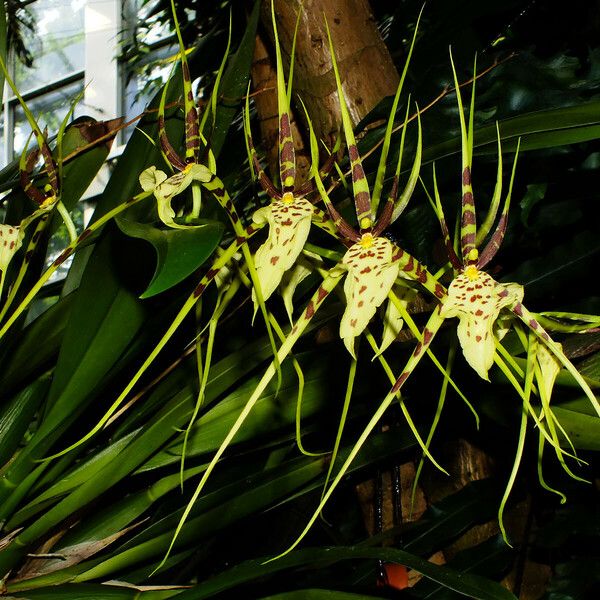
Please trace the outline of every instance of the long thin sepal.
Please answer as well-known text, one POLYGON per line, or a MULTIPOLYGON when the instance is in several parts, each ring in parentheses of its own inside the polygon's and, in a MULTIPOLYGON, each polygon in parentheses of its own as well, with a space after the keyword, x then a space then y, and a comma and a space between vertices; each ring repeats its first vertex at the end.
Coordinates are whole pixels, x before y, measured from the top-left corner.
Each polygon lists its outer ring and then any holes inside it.
POLYGON ((185 122, 185 154, 186 162, 197 162, 200 141, 198 123, 198 115, 193 95, 191 77, 185 49, 176 12, 175 1, 171 0, 171 7, 179 46, 181 65, 183 80, 184 100, 185 122))
POLYGON ((451 52, 450 56, 458 106, 461 132, 462 176, 461 228, 460 232, 462 260, 465 265, 477 263, 478 254, 476 247, 476 220, 474 200, 472 188, 471 171, 472 141, 469 134, 472 130, 473 102, 471 104, 471 111, 469 122, 469 133, 467 130, 461 94, 457 75, 451 52))
MULTIPOLYGON (((182 528, 213 470, 223 454, 239 430, 266 388, 275 375, 276 371, 276 361, 274 360, 266 371, 217 451, 205 471, 183 513, 172 537, 171 542, 161 563, 155 568, 154 572, 158 571, 165 563, 171 552, 182 528)), ((313 297, 309 302, 304 312, 280 348, 277 355, 277 363, 280 364, 288 355, 296 342, 325 299, 338 283, 340 279, 339 275, 331 275, 325 279, 313 297)))
MULTIPOLYGON (((375 181, 373 188, 371 203, 373 215, 376 215, 380 200, 386 168, 387 159, 389 151, 394 120, 406 76, 413 52, 419 27, 420 19, 424 9, 423 5, 418 17, 408 53, 393 102, 384 137, 381 155, 375 181)), ((403 130, 401 147, 402 148, 404 139, 404 134, 406 127, 406 119, 403 130)), ((409 99, 407 105, 411 104, 409 99)), ((401 148, 400 154, 403 152, 401 148)))
POLYGON ((282 195, 280 191, 276 189, 272 182, 266 174, 261 164, 252 140, 250 120, 249 97, 250 83, 246 97, 246 102, 243 117, 245 139, 251 173, 252 177, 257 180, 267 195, 272 199, 281 199, 282 195))
POLYGON ((352 448, 346 460, 340 468, 336 476, 303 530, 294 542, 282 553, 266 562, 276 560, 288 554, 302 541, 320 514, 363 446, 371 433, 379 423, 385 412, 395 399, 397 394, 424 354, 424 352, 444 320, 438 315, 440 310, 436 309, 430 318, 426 327, 428 334, 426 343, 418 344, 408 361, 401 375, 375 412, 352 448))
MULTIPOLYGON (((415 157, 407 183, 403 191, 397 199, 394 199, 394 205, 390 222, 391 223, 395 222, 405 209, 409 200, 413 193, 417 183, 419 176, 422 158, 422 127, 418 105, 416 105, 417 111, 417 124, 418 128, 417 137, 417 143, 415 151, 415 157)), ((401 157, 399 156, 395 174, 395 181, 399 178, 401 162, 401 157)))
POLYGON ((435 207, 447 252, 450 262, 455 271, 461 271, 463 264, 457 255, 449 235, 449 232, 446 220, 444 214, 438 187, 436 175, 435 164, 433 166, 433 179, 435 203, 435 207))
POLYGON ((318 145, 312 124, 306 111, 306 107, 303 106, 308 120, 310 145, 311 151, 311 175, 314 179, 316 186, 325 205, 333 221, 335 227, 345 238, 356 242, 360 239, 360 235, 349 225, 333 205, 325 188, 319 171, 318 164, 319 158, 318 145))
POLYGON ((182 171, 185 169, 186 164, 173 147, 167 137, 165 123, 165 111, 166 99, 170 78, 169 77, 164 84, 159 104, 158 115, 158 131, 160 148, 165 160, 170 166, 182 171))
POLYGON ((293 191, 295 182, 296 172, 295 154, 294 145, 291 129, 290 109, 288 99, 288 92, 286 89, 280 45, 275 15, 274 0, 271 0, 271 12, 274 35, 276 55, 276 70, 278 106, 279 132, 279 158, 281 185, 283 192, 293 191))
POLYGON ((476 244, 478 248, 486 237, 491 229, 495 221, 500 203, 502 190, 503 165, 502 156, 500 131, 498 122, 496 122, 498 155, 498 160, 496 181, 490 207, 483 222, 478 228, 476 238, 476 244))
POLYGON ((331 36, 327 22, 325 22, 329 42, 332 64, 334 72, 339 99, 343 127, 349 154, 354 196, 355 206, 358 224, 361 234, 371 231, 373 223, 375 217, 372 213, 371 206, 371 198, 366 177, 357 146, 353 131, 353 128, 343 91, 342 85, 334 50, 331 36))
POLYGON ((508 214, 515 175, 516 171, 516 167, 521 140, 519 138, 515 154, 508 191, 500 218, 495 231, 485 248, 481 253, 478 263, 478 268, 484 268, 494 257, 498 251, 501 245, 505 235, 508 221, 508 214))

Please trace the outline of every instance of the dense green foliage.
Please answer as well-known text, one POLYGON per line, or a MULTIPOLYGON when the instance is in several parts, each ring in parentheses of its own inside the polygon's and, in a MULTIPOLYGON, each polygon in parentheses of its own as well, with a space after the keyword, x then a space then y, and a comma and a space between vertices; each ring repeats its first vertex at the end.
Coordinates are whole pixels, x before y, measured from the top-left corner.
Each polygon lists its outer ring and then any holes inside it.
MULTIPOLYGON (((294 543, 318 504, 326 482, 349 378, 353 384, 351 405, 332 471, 334 475, 391 385, 363 338, 354 377, 351 358, 337 334, 345 300, 334 292, 310 322, 288 360, 272 367, 273 376, 193 505, 188 504, 197 484, 272 360, 280 328, 289 333, 288 317, 278 293, 261 303, 253 321, 252 264, 248 259, 267 238, 264 232, 237 248, 235 230, 203 174, 172 202, 176 213, 191 214, 201 191, 202 209, 190 219, 175 218, 175 224, 198 225, 188 229, 164 227, 153 191, 141 192, 138 176, 150 166, 168 170, 160 150, 158 112, 165 107, 167 140, 183 155, 186 106, 181 67, 176 67, 164 92, 160 89, 111 171, 88 231, 65 245, 73 256, 66 279, 41 286, 48 243, 64 215, 46 212, 39 228, 30 225, 5 272, 0 330, 0 573, 9 596, 20 598, 278 598, 465 597, 507 599, 519 594, 526 564, 546 565, 543 595, 549 600, 584 598, 598 585, 597 472, 600 418, 567 371, 560 372, 552 398, 553 410, 584 464, 568 463, 580 482, 566 474, 548 445, 543 460, 545 481, 568 497, 565 504, 537 481, 538 435, 531 421, 520 470, 505 511, 511 548, 492 524, 489 535, 468 544, 478 525, 496 520, 517 447, 523 402, 499 369, 492 367, 489 383, 476 376, 457 349, 454 322, 444 324, 431 349, 443 364, 455 353, 450 374, 480 416, 479 428, 467 406, 450 387, 429 452, 451 471, 450 449, 461 439, 484 450, 494 465, 486 479, 454 487, 426 460, 421 481, 432 500, 422 518, 369 538, 353 486, 399 464, 420 462, 423 452, 397 403, 369 437, 324 511, 297 549, 276 561, 265 562, 294 543), (397 592, 377 586, 378 561, 401 564, 425 576, 416 586, 397 592), (196 303, 197 283, 237 249, 217 285, 209 285, 196 303), (444 567, 427 560, 467 534, 444 567), (157 571, 179 524, 181 528, 166 562, 157 571), (497 583, 512 572, 511 592, 497 583), (298 410, 299 373, 304 375, 302 403, 298 410)), ((600 122, 598 16, 584 1, 562 9, 560 36, 552 3, 507 2, 500 5, 458 0, 425 7, 395 122, 405 121, 407 90, 423 107, 453 83, 447 48, 451 43, 459 81, 470 79, 473 53, 478 52, 478 79, 474 118, 473 185, 482 216, 491 201, 497 169, 496 121, 501 132, 505 186, 519 138, 520 152, 505 240, 489 271, 497 281, 521 283, 529 310, 599 315, 600 305, 595 274, 599 254, 600 122)), ((229 3, 189 3, 197 19, 178 13, 185 43, 196 47, 189 57, 191 76, 220 81, 203 132, 208 142, 197 163, 215 167, 245 226, 256 209, 270 202, 253 180, 247 159, 242 115, 259 15, 258 9, 234 12, 230 52, 223 64, 229 3)), ((389 228, 390 237, 435 272, 447 262, 437 219, 425 192, 433 193, 432 162, 451 235, 460 209, 461 138, 455 94, 450 91, 421 114, 423 136, 422 179, 402 216, 389 228)), ((50 134, 50 144, 61 179, 60 202, 71 211, 107 157, 108 148, 83 135, 75 124, 50 134)), ((581 319, 542 320, 595 391, 600 384, 599 334, 581 319)), ((422 440, 427 438, 445 379, 429 360, 422 360, 403 389, 403 398, 422 440)), ((421 5, 373 2, 384 37, 401 71, 421 5)), ((20 184, 18 160, 0 172, 4 223, 17 227, 35 208, 20 184)), ((362 155, 382 142, 392 99, 385 99, 354 132, 376 123, 358 141, 362 155)), ((313 227, 307 248, 323 255, 327 270, 342 256, 345 246, 313 227)), ((396 378, 416 345, 407 335, 385 351, 396 378)), ((294 318, 298 318, 322 279, 315 271, 296 288, 294 318)), ((330 198, 352 224, 349 182, 335 187, 330 198)), ((528 354, 514 331, 502 343, 524 370, 528 354)), ((417 145, 416 125, 407 129, 403 178, 408 177, 417 145)), ((415 285, 426 305, 412 315, 421 331, 433 308, 432 298, 415 285)), ((37 189, 52 183, 47 161, 32 177, 37 189)), ((398 133, 391 138, 388 170, 393 173, 401 140, 398 133)), ((363 162, 370 184, 374 184, 378 151, 363 162)), ((373 320, 373 335, 381 337, 381 319, 373 320)), ((340 173, 348 170, 348 158, 340 154, 340 173)), ((167 2, 155 5, 169 19, 167 2)))

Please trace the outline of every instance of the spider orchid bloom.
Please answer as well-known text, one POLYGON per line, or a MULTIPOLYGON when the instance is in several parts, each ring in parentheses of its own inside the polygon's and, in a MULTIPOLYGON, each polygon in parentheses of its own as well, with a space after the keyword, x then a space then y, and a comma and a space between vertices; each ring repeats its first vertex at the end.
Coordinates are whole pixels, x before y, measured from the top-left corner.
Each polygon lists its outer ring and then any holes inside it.
MULTIPOLYGON (((157 208, 159 217, 164 224, 172 228, 188 228, 189 226, 179 224, 174 221, 176 214, 171 205, 173 198, 180 194, 194 182, 207 182, 211 180, 212 174, 206 166, 191 162, 181 166, 181 171, 169 177, 162 171, 152 166, 142 172, 139 178, 140 185, 144 191, 152 191, 157 201, 157 208)), ((172 163, 178 169, 181 163, 172 163)))
MULTIPOLYGON (((307 241, 315 208, 306 196, 314 191, 314 182, 310 180, 300 186, 296 183, 296 162, 294 144, 291 128, 290 106, 294 61, 294 48, 292 54, 288 84, 286 85, 274 9, 271 5, 276 54, 279 133, 279 170, 281 189, 278 189, 271 179, 266 175, 255 150, 251 135, 249 111, 249 98, 247 94, 244 121, 247 147, 252 174, 270 199, 270 204, 257 210, 253 215, 253 221, 260 225, 268 225, 267 239, 257 250, 254 260, 263 300, 267 300, 279 286, 285 273, 294 266, 307 241)), ((334 162, 333 152, 322 169, 323 178, 331 169, 334 162)), ((253 290, 252 297, 256 311, 258 305, 257 290, 253 290)), ((312 167, 318 165, 318 158, 312 167)))
MULTIPOLYGON (((171 204, 173 199, 192 185, 194 194, 194 206, 193 215, 196 216, 200 209, 199 196, 194 188, 194 183, 207 183, 213 179, 215 171, 214 157, 209 151, 209 167, 199 163, 200 143, 202 135, 192 89, 190 72, 178 22, 176 21, 176 31, 180 48, 181 66, 183 81, 185 121, 185 156, 181 157, 171 144, 166 133, 165 122, 165 106, 169 80, 165 83, 159 104, 158 121, 160 147, 165 159, 176 172, 169 177, 165 172, 152 166, 144 170, 138 178, 143 191, 152 191, 157 201, 158 216, 164 224, 172 228, 187 229, 190 225, 181 225, 174 221, 176 214, 171 204)), ((218 77, 221 73, 229 50, 228 46, 218 77)))
MULTIPOLYGON (((496 182, 490 208, 481 228, 477 229, 475 207, 471 179, 473 143, 474 83, 471 96, 469 124, 467 128, 456 71, 452 63, 460 119, 462 163, 462 189, 460 243, 461 258, 457 255, 451 242, 444 216, 434 171, 435 205, 449 258, 456 274, 448 289, 448 296, 443 300, 440 312, 440 318, 458 317, 459 321, 457 334, 466 360, 483 379, 489 380, 488 372, 494 361, 497 340, 494 329, 502 311, 508 310, 510 315, 521 321, 538 340, 571 374, 588 397, 599 415, 600 406, 588 385, 574 366, 563 353, 559 344, 554 341, 522 303, 523 287, 515 283, 499 283, 483 270, 496 254, 505 236, 510 200, 514 179, 519 146, 516 151, 507 195, 496 228, 481 252, 478 247, 491 230, 498 211, 502 189, 502 163, 499 130, 498 135, 498 150, 499 156, 496 182)), ((500 319, 499 329, 506 329, 505 319, 500 319)))
MULTIPOLYGON (((346 299, 346 307, 340 323, 340 336, 351 355, 355 358, 354 339, 364 331, 380 305, 384 302, 401 272, 411 278, 415 261, 382 234, 389 225, 397 219, 406 205, 414 189, 420 168, 422 140, 420 119, 418 119, 418 138, 415 160, 405 189, 399 197, 399 176, 408 114, 407 110, 395 176, 386 202, 378 217, 377 210, 381 196, 394 119, 414 43, 414 38, 396 94, 388 122, 372 196, 370 192, 352 128, 352 124, 345 100, 332 42, 329 36, 332 61, 340 103, 343 127, 349 154, 355 209, 358 225, 358 231, 348 224, 333 205, 324 188, 318 173, 314 173, 321 195, 334 224, 349 246, 339 266, 347 272, 344 288, 346 299)), ((311 152, 314 158, 317 151, 316 139, 311 127, 311 152)), ((423 280, 427 277, 423 269, 423 280)), ((389 336, 385 333, 386 344, 389 336)))
POLYGON ((502 163, 499 130, 498 135, 498 148, 499 156, 496 182, 490 210, 481 229, 477 232, 475 207, 471 179, 473 141, 474 85, 472 93, 469 124, 467 129, 456 73, 452 62, 460 118, 462 154, 462 189, 460 243, 461 257, 459 258, 450 240, 448 229, 444 216, 434 171, 434 187, 436 208, 449 258, 456 274, 448 289, 448 295, 441 306, 440 317, 445 318, 457 317, 459 321, 457 333, 465 358, 472 368, 485 380, 489 380, 488 372, 494 361, 496 346, 494 327, 502 310, 520 303, 523 297, 523 288, 516 284, 500 284, 482 269, 495 257, 505 234, 518 150, 515 156, 509 188, 498 225, 481 253, 477 247, 489 232, 496 217, 502 191, 502 163))

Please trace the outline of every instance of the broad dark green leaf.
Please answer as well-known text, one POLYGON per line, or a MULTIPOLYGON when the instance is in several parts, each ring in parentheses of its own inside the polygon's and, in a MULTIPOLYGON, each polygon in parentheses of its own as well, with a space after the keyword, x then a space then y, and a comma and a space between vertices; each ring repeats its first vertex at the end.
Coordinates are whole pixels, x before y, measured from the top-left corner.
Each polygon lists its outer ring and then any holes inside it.
POLYGON ((593 283, 588 277, 590 267, 600 252, 600 238, 595 234, 589 231, 584 231, 571 239, 557 245, 546 255, 528 260, 524 260, 518 268, 502 278, 503 281, 514 281, 526 286, 525 305, 528 298, 549 295, 555 292, 558 285, 562 285, 568 298, 568 285, 579 285, 589 283, 590 291, 593 283))
POLYGON ((128 236, 145 240, 153 245, 157 258, 157 265, 153 276, 147 288, 140 297, 148 298, 169 289, 184 279, 198 268, 209 258, 221 239, 224 231, 224 225, 217 221, 208 221, 195 227, 187 229, 160 229, 149 224, 139 223, 120 218, 117 222, 120 229, 128 236))
MULTIPOLYGON (((532 112, 499 122, 503 152, 515 151, 518 138, 521 138, 521 151, 556 147, 600 138, 600 101, 595 101, 582 105, 532 112)), ((475 129, 474 136, 474 148, 478 153, 497 153, 497 134, 495 124, 475 129)), ((423 150, 423 162, 430 162, 460 152, 460 137, 423 150)))
POLYGON ((580 399, 564 403, 558 406, 554 406, 552 410, 565 430, 576 449, 600 451, 600 419, 588 399, 584 397, 580 399))
POLYGON ((41 371, 50 360, 57 355, 59 350, 67 323, 70 317, 70 310, 72 306, 73 296, 69 295, 62 298, 31 323, 21 332, 15 335, 12 342, 14 348, 5 361, 0 376, 0 386, 4 392, 9 392, 41 371))

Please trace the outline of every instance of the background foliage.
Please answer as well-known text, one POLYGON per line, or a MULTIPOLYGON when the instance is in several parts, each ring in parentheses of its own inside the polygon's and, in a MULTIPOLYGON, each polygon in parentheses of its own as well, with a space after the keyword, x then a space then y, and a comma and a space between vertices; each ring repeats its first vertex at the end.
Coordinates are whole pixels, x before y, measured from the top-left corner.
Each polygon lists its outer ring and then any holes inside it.
MULTIPOLYGON (((515 595, 561 600, 589 597, 598 588, 597 465, 599 423, 568 382, 556 394, 557 411, 588 465, 579 473, 592 484, 571 481, 551 460, 545 466, 547 479, 569 497, 565 505, 539 487, 535 474, 537 448, 528 446, 512 501, 513 549, 505 545, 491 524, 511 465, 517 438, 519 405, 501 375, 494 372, 491 385, 476 379, 459 359, 452 374, 483 416, 479 431, 457 397, 451 394, 431 451, 447 466, 454 465, 457 443, 480 449, 492 466, 481 481, 458 471, 462 484, 450 484, 426 467, 422 480, 429 507, 418 521, 369 539, 354 485, 398 464, 418 461, 421 452, 397 414, 389 414, 387 430, 372 436, 347 480, 299 550, 274 563, 262 564, 293 541, 319 500, 330 455, 304 456, 295 447, 296 376, 290 363, 284 365, 279 393, 273 385, 259 402, 193 510, 164 569, 153 575, 197 480, 272 356, 260 317, 253 324, 248 292, 239 294, 219 324, 204 406, 189 438, 183 493, 178 483, 183 434, 199 391, 195 340, 211 316, 217 295, 211 289, 136 387, 123 414, 91 441, 53 462, 37 461, 73 442, 90 429, 130 379, 197 282, 214 247, 232 239, 224 214, 206 197, 202 235, 180 237, 159 230, 151 200, 133 207, 118 223, 110 222, 75 255, 65 282, 45 287, 31 313, 15 324, 0 346, 0 523, 0 570, 9 596, 21 598, 198 598, 221 597, 292 598, 447 597, 510 598, 496 582, 502 579, 515 595), (377 559, 403 564, 429 576, 403 592, 376 586, 377 559), (445 548, 448 567, 437 567, 426 559, 445 548), (163 279, 158 293, 141 297, 156 274, 163 279), (174 252, 190 257, 185 267, 171 262, 174 252)), ((523 138, 507 236, 493 276, 525 285, 526 304, 533 310, 563 310, 600 314, 596 275, 599 252, 600 126, 600 7, 596 1, 485 3, 455 0, 427 4, 406 88, 424 106, 451 81, 447 47, 451 44, 461 80, 468 80, 475 51, 480 69, 496 66, 477 83, 474 181, 478 202, 485 206, 491 196, 496 166, 494 122, 499 120, 506 154, 523 138)), ((190 67, 208 91, 225 49, 230 6, 233 10, 232 50, 222 82, 219 108, 210 138, 220 174, 241 213, 248 213, 265 200, 250 182, 239 113, 249 77, 258 13, 246 2, 187 2, 178 12, 186 43, 195 46, 190 67)), ((334 334, 343 303, 330 301, 295 351, 306 377, 302 414, 303 444, 312 451, 330 452, 343 400, 349 358, 334 334)), ((459 206, 458 120, 454 97, 449 93, 424 114, 425 149, 422 173, 427 186, 434 159, 447 216, 459 206)), ((156 112, 148 112, 113 166, 111 180, 98 200, 94 220, 139 191, 137 176, 144 168, 161 162, 159 152, 147 139, 157 140, 156 112)), ((421 188, 392 231, 397 240, 433 269, 443 262, 438 226, 421 188)), ((420 7, 419 2, 372 2, 381 33, 400 68, 420 7)), ((388 391, 376 364, 364 359, 359 367, 349 420, 338 461, 346 454, 376 400, 388 391)), ((424 364, 406 387, 406 400, 424 433, 434 413, 442 378, 424 364)), ((72 208, 108 153, 98 146, 72 159, 63 189, 72 208)), ((592 382, 600 380, 598 332, 561 338, 568 353, 592 382)), ((15 223, 31 208, 17 183, 14 163, 0 173, 0 184, 11 191, 2 201, 6 222, 15 223)), ((27 291, 40 274, 47 234, 21 288, 27 291)), ((182 137, 181 111, 174 107, 167 122, 170 140, 182 137)), ((361 149, 371 148, 384 134, 375 126, 362 137, 361 149)), ((395 366, 398 370, 413 346, 407 341, 397 343, 395 366)), ((357 129, 377 120, 391 105, 386 98, 357 129)), ((169 86, 168 102, 175 104, 182 93, 177 73, 169 86)), ((168 22, 168 2, 153 3, 156 16, 168 22)), ((281 324, 287 319, 276 297, 270 305, 281 324)), ((452 334, 448 330, 436 344, 442 357, 452 334)), ((124 50, 135 64, 141 50, 133 44, 124 50)))

